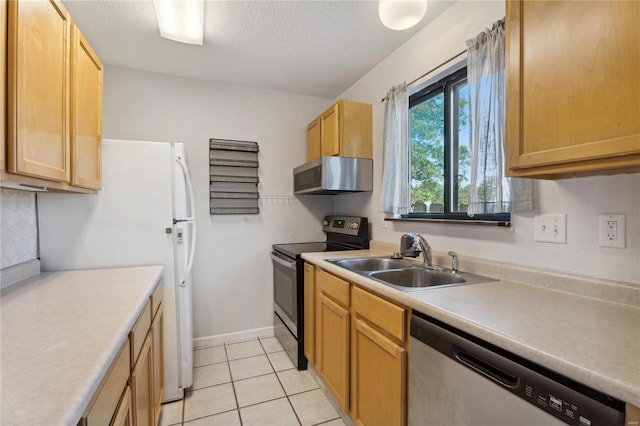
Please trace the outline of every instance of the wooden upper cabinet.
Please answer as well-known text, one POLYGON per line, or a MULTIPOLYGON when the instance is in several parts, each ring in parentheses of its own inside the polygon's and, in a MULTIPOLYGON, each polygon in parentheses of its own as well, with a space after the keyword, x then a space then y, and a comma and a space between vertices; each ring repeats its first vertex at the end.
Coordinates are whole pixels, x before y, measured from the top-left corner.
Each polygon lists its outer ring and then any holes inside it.
POLYGON ((371 159, 373 155, 372 142, 372 105, 340 100, 307 126, 307 162, 322 156, 335 156, 365 158, 371 159))
POLYGON ((100 180, 102 103, 103 81, 103 66, 101 62, 77 27, 73 24, 72 29, 71 80, 71 167, 71 184, 90 189, 100 189, 100 180))
POLYGON ((310 161, 321 156, 320 146, 321 142, 320 117, 319 117, 309 124, 307 128, 307 161, 310 161))
POLYGON ((321 156, 339 156, 341 152, 340 127, 339 115, 340 109, 340 103, 337 103, 321 115, 321 156))
POLYGON ((55 181, 66 182, 70 181, 70 160, 69 109, 71 18, 60 1, 8 1, 8 172, 44 178, 55 181))
POLYGON ((600 1, 508 1, 506 19, 507 42, 506 47, 507 86, 506 127, 507 175, 550 178, 640 171, 640 36, 640 2, 600 1))

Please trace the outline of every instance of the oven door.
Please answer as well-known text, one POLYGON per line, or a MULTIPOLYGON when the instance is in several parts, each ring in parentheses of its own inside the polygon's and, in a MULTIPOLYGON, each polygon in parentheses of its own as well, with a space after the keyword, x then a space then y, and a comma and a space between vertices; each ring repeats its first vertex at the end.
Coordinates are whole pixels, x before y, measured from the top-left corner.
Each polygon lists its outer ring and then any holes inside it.
POLYGON ((298 337, 297 302, 297 266, 296 261, 292 259, 272 251, 271 255, 273 266, 274 294, 274 310, 296 338, 298 337))

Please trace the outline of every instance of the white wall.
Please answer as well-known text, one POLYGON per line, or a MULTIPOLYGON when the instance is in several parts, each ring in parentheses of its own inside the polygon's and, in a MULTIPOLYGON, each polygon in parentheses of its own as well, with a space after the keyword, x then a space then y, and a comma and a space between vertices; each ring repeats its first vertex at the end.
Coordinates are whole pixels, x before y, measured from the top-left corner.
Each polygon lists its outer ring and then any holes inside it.
POLYGON ((465 255, 554 269, 627 282, 640 283, 640 174, 570 179, 551 181, 536 181, 537 205, 535 212, 524 214, 512 214, 512 229, 462 225, 392 223, 384 230, 382 224, 384 215, 379 212, 379 189, 381 185, 382 139, 384 105, 379 102, 389 88, 404 81, 409 82, 466 48, 465 42, 504 16, 504 2, 488 2, 475 1, 456 3, 342 94, 340 98, 374 104, 374 193, 342 196, 336 204, 336 209, 368 216, 373 224, 373 239, 398 243, 403 232, 419 232, 425 234, 435 250, 454 250, 459 253, 463 269, 465 255), (567 213, 568 236, 566 245, 533 242, 533 215, 540 213, 567 213), (621 213, 626 215, 626 249, 602 248, 598 246, 597 220, 600 213, 621 213))
POLYGON ((306 157, 305 132, 306 124, 331 104, 331 100, 269 91, 252 90, 108 66, 105 73, 103 128, 103 138, 182 142, 186 143, 197 200, 198 242, 194 267, 194 337, 204 337, 264 327, 273 325, 272 268, 269 255, 272 243, 324 240, 320 221, 331 208, 332 200, 325 197, 292 198, 292 168, 303 163, 306 157), (260 147, 259 160, 260 192, 262 196, 280 195, 289 197, 283 200, 261 199, 260 215, 210 216, 208 208, 208 138, 222 138, 257 141, 260 147))

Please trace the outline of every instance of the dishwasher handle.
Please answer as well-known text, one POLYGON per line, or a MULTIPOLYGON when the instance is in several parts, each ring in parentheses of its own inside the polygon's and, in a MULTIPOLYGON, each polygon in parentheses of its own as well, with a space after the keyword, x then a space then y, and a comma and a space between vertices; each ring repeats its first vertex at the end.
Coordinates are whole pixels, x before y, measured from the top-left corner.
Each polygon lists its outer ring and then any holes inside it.
POLYGON ((453 352, 456 360, 484 376, 505 387, 513 389, 517 388, 520 382, 520 378, 482 358, 469 352, 457 345, 453 345, 453 352))

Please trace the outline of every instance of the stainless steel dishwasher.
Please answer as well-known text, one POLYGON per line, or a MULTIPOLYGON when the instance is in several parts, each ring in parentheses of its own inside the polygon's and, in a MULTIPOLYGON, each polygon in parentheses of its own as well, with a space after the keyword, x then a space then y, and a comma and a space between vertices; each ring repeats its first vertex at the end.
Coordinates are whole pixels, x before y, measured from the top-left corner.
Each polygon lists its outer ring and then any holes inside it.
POLYGON ((620 401, 519 357, 422 314, 414 313, 411 320, 411 350, 409 370, 408 426, 433 425, 494 425, 559 425, 566 424, 583 426, 624 425, 624 403, 620 401))

